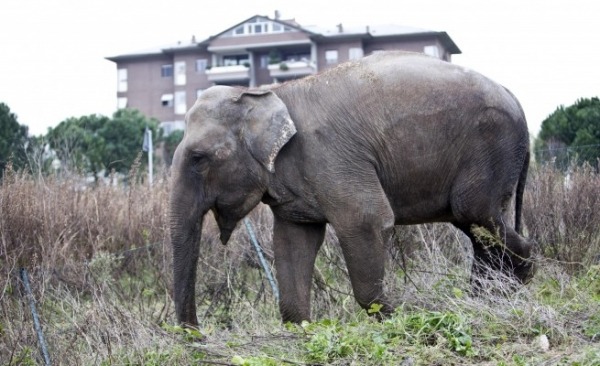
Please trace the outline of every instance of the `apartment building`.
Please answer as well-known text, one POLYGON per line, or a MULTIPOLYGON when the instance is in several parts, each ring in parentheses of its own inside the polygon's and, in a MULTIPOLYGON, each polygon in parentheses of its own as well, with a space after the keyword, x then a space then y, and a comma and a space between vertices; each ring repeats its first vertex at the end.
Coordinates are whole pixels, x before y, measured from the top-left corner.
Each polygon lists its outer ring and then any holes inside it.
POLYGON ((294 20, 281 20, 276 11, 275 18, 259 15, 253 16, 209 38, 199 41, 192 37, 189 41, 150 50, 106 58, 117 65, 117 108, 134 108, 161 121, 161 126, 166 134, 176 129, 183 129, 185 113, 203 91, 213 85, 236 85, 253 87, 302 77, 313 74, 349 60, 357 59, 375 52, 386 50, 403 50, 424 53, 450 62, 452 54, 459 54, 460 50, 447 33, 393 25, 366 25, 362 27, 346 27, 342 24, 329 28, 314 26, 302 26, 294 20))

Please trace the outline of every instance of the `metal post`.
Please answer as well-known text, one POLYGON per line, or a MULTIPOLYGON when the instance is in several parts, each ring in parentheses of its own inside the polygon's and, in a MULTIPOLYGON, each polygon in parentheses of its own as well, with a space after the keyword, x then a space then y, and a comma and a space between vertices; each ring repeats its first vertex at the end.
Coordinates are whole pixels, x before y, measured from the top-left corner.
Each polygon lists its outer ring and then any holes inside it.
POLYGON ((149 127, 147 130, 148 136, 148 159, 149 179, 149 186, 152 187, 153 183, 153 146, 152 131, 149 127))
POLYGON ((266 261, 264 257, 260 246, 257 240, 251 223, 248 218, 244 218, 244 223, 249 234, 252 243, 258 255, 259 259, 269 281, 273 291, 276 301, 279 302, 279 293, 278 288, 269 266, 266 261))
POLYGON ((36 331, 41 350, 45 365, 51 365, 49 354, 47 348, 40 323, 37 311, 35 305, 35 301, 32 294, 26 269, 21 267, 20 273, 29 302, 30 307, 33 318, 35 331, 36 331))

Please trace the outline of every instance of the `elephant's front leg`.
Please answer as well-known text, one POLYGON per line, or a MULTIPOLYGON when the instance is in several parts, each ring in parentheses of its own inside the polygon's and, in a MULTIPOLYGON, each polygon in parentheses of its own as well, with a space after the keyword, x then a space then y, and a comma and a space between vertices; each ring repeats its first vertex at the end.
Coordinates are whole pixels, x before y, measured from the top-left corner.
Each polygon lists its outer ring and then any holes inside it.
POLYGON ((296 224, 274 217, 274 234, 273 239, 276 271, 280 292, 280 299, 279 304, 282 320, 298 323, 304 320, 310 320, 310 299, 312 279, 316 255, 324 239, 325 229, 325 224, 296 224))

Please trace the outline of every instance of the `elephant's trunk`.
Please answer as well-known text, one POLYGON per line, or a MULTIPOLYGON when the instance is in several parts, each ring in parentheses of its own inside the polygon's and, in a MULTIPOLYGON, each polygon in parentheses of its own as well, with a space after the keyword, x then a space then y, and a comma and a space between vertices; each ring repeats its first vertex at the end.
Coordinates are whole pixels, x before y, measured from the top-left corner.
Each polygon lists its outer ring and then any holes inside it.
MULTIPOLYGON (((201 237, 202 218, 201 217, 194 223, 190 223, 181 225, 175 224, 171 224, 171 239, 173 250, 173 295, 177 317, 179 322, 185 325, 196 326, 197 322, 195 303, 195 287, 197 268, 197 264, 199 253, 199 244, 201 237)), ((177 216, 172 213, 172 217, 177 216)))
POLYGON ((202 194, 202 189, 193 183, 185 174, 174 175, 170 199, 170 237, 173 250, 173 295, 176 313, 179 322, 185 325, 194 326, 198 325, 195 303, 195 286, 203 217, 208 209, 202 194))

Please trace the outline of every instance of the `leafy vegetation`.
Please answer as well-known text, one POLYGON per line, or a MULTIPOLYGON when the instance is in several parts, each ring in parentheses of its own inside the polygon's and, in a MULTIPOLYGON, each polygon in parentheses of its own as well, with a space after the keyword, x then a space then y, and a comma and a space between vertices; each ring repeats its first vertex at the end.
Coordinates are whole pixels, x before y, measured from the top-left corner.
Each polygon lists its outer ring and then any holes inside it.
MULTIPOLYGON (((151 188, 136 181, 137 172, 130 172, 130 184, 126 188, 100 184, 92 189, 79 189, 79 176, 38 179, 8 168, 0 188, 0 365, 41 364, 31 317, 18 275, 18 268, 27 267, 52 361, 60 363, 114 365, 211 364, 240 365, 328 364, 333 365, 533 365, 537 364, 600 365, 600 289, 599 238, 600 216, 595 215, 600 194, 599 174, 587 168, 572 169, 567 185, 562 171, 548 167, 533 169, 526 193, 524 219, 528 236, 537 241, 542 255, 537 261, 537 275, 524 287, 502 277, 480 279, 482 288, 477 296, 470 292, 471 249, 466 238, 449 225, 433 224, 397 228, 389 256, 386 287, 399 307, 393 315, 379 322, 374 316, 380 309, 376 303, 367 311, 360 310, 353 299, 341 251, 334 233, 328 229, 325 243, 317 259, 313 295, 314 321, 299 325, 281 324, 275 299, 244 230, 237 229, 227 247, 221 246, 213 219, 205 220, 197 287, 197 298, 200 328, 187 330, 176 324, 171 296, 170 250, 166 215, 169 182, 158 183, 151 188)), ((272 263, 271 232, 272 218, 268 209, 261 205, 249 215, 267 257, 272 263)))
POLYGON ((177 130, 164 137, 163 159, 166 166, 171 166, 172 161, 175 150, 183 138, 183 134, 184 134, 182 130, 177 130))
POLYGON ((0 178, 1 178, 6 167, 10 160, 17 169, 23 167, 26 163, 26 155, 25 153, 28 129, 27 126, 20 125, 16 116, 5 103, 0 103, 0 178))
POLYGON ((579 163, 587 162, 592 166, 598 168, 598 160, 600 156, 600 101, 598 97, 580 99, 573 105, 566 107, 561 106, 542 122, 541 130, 535 143, 535 148, 538 161, 545 161, 556 160, 557 167, 566 170, 574 159, 579 163))
POLYGON ((51 148, 55 152, 63 167, 70 168, 78 172, 91 173, 97 177, 101 171, 107 176, 111 171, 126 174, 141 150, 145 127, 152 128, 155 137, 158 124, 156 120, 147 118, 137 110, 121 109, 114 113, 112 117, 93 115, 67 119, 48 131, 47 140, 51 148))

